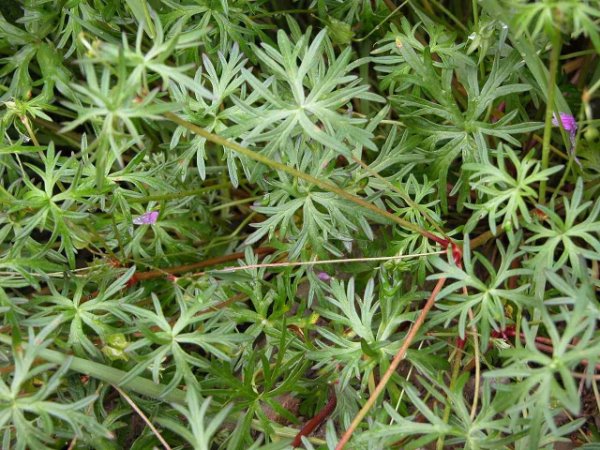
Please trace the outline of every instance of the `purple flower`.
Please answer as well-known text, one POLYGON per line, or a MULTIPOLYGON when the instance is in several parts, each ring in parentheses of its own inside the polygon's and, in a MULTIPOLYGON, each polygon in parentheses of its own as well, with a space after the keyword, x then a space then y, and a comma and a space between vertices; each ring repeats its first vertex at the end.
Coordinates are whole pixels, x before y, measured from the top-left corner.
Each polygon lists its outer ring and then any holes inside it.
MULTIPOLYGON (((560 121, 564 129, 571 134, 575 134, 578 128, 576 120, 574 116, 570 114, 566 113, 559 113, 560 121)), ((559 123, 555 113, 553 116, 552 123, 555 126, 559 126, 559 123)))
MULTIPOLYGON (((563 129, 569 133, 570 141, 571 145, 569 150, 577 164, 581 165, 575 153, 576 136, 578 127, 576 120, 574 116, 570 114, 561 112, 559 115, 560 119, 560 125, 563 129)), ((559 121, 555 113, 553 114, 552 125, 555 126, 559 126, 559 121)))
POLYGON ((330 275, 329 275, 325 272, 320 272, 317 274, 317 278, 322 281, 326 282, 330 280, 331 279, 330 275))
POLYGON ((133 219, 132 223, 136 225, 151 225, 156 223, 159 213, 158 211, 152 211, 145 213, 142 215, 133 219))

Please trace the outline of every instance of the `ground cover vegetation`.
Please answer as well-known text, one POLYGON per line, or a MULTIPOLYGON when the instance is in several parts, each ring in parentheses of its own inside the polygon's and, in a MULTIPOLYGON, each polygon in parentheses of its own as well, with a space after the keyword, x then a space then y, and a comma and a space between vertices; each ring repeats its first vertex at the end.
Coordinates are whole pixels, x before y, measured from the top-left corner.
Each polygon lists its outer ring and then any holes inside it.
POLYGON ((24 0, 0 3, 0 440, 3 449, 148 449, 280 449, 300 446, 310 449, 466 448, 471 449, 598 448, 600 396, 599 269, 600 251, 599 34, 600 4, 597 0, 477 1, 305 0, 24 0))

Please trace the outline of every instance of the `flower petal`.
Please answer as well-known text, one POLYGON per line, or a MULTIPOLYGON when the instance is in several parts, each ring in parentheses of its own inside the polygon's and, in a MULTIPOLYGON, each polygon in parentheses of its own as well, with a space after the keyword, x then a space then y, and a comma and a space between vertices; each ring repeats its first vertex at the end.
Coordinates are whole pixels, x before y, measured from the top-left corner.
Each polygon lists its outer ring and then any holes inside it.
POLYGON ((159 213, 158 211, 151 211, 133 219, 132 223, 138 225, 147 225, 145 224, 151 225, 156 223, 159 213))

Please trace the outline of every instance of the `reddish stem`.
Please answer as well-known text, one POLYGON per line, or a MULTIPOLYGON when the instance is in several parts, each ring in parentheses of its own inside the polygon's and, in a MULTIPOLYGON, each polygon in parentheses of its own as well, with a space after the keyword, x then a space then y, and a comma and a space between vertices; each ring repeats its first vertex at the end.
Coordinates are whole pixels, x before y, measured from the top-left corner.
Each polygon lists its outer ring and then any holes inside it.
MULTIPOLYGON (((169 274, 184 273, 211 266, 237 260, 245 256, 244 251, 216 257, 195 263, 168 268, 148 271, 144 272, 137 272, 132 279, 135 278, 135 282, 162 277, 169 274)), ((266 255, 274 252, 275 248, 265 247, 260 247, 253 250, 256 255, 266 255)))
MULTIPOLYGON (((166 275, 168 277, 176 273, 180 273, 187 272, 201 268, 208 267, 239 259, 244 257, 246 253, 240 252, 225 255, 209 259, 195 263, 168 268, 134 273, 131 278, 127 281, 126 286, 128 288, 132 287, 140 281, 162 277, 166 275)), ((274 252, 275 248, 265 247, 260 247, 254 250, 255 255, 266 255, 274 252)), ((85 297, 84 301, 88 301, 99 295, 99 291, 95 291, 85 297)))
POLYGON ((451 248, 453 259, 456 265, 460 268, 462 268, 462 262, 463 252, 462 247, 457 244, 453 242, 450 244, 451 248))
POLYGON ((439 237, 429 231, 423 230, 423 236, 441 245, 444 249, 448 247, 450 243, 447 239, 439 237))
POLYGON ((329 399, 327 403, 324 408, 320 411, 311 419, 305 424, 295 437, 291 445, 295 448, 300 446, 302 442, 301 440, 302 436, 307 436, 311 433, 322 424, 325 420, 334 410, 337 404, 337 399, 335 393, 335 391, 332 387, 329 399))

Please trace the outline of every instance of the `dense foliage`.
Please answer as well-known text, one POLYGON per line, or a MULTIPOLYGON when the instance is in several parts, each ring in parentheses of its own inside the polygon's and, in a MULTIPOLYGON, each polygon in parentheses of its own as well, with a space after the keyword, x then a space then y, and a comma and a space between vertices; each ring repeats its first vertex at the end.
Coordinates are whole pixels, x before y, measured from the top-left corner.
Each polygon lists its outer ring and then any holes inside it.
POLYGON ((0 423, 2 448, 112 448, 281 449, 301 440, 306 448, 334 448, 362 407, 366 413, 345 447, 359 449, 416 448, 520 449, 553 448, 560 442, 591 445, 600 441, 599 353, 600 157, 598 106, 600 95, 599 0, 508 0, 396 2, 389 0, 22 0, 0 4, 0 423))

